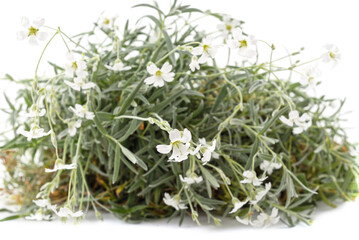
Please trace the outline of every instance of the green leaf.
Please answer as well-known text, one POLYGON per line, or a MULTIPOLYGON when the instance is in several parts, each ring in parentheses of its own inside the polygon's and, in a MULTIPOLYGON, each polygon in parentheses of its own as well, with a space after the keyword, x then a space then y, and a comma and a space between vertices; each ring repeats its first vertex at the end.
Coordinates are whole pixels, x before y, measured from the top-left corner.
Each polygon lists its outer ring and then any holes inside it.
POLYGON ((131 105, 131 104, 135 97, 138 92, 143 85, 145 78, 143 78, 137 85, 136 87, 130 94, 126 99, 122 105, 120 110, 116 116, 118 116, 124 114, 126 111, 131 105))
POLYGON ((119 173, 120 167, 120 149, 119 144, 116 144, 115 150, 114 165, 113 175, 112 179, 112 183, 115 183, 117 181, 119 173))
POLYGON ((202 166, 200 166, 201 171, 206 180, 211 184, 213 188, 218 189, 220 186, 216 178, 206 169, 202 166))
POLYGON ((279 111, 267 122, 259 133, 258 135, 261 135, 267 131, 279 118, 281 116, 290 109, 289 108, 288 106, 287 106, 283 108, 279 111))
POLYGON ((160 9, 155 6, 148 4, 138 4, 134 6, 131 8, 142 7, 146 7, 154 9, 157 11, 158 11, 159 14, 165 16, 165 15, 160 9))

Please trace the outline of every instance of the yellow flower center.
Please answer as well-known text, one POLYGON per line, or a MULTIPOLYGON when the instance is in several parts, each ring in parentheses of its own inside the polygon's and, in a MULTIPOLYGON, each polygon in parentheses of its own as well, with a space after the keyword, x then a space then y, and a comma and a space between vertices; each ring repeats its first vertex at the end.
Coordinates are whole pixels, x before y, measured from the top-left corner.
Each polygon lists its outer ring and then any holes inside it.
POLYGON ((207 52, 209 50, 210 46, 208 45, 203 45, 203 51, 207 52))
POLYGON ((335 59, 335 54, 333 52, 329 52, 329 56, 334 59, 335 59))
POLYGON ((247 47, 248 45, 246 40, 241 40, 240 42, 239 40, 240 45, 240 49, 242 47, 247 47))
POLYGON ((77 63, 75 62, 77 61, 73 62, 71 67, 74 69, 77 69, 78 67, 77 63))
POLYGON ((107 25, 110 24, 110 20, 107 18, 105 18, 103 22, 103 24, 107 25))
POLYGON ((28 36, 34 35, 35 37, 36 35, 39 30, 40 29, 33 28, 35 27, 29 26, 31 27, 27 30, 29 31, 28 36))
POLYGON ((162 74, 163 73, 159 70, 155 73, 156 77, 160 77, 162 74))
POLYGON ((227 30, 230 31, 231 31, 232 27, 231 25, 227 24, 226 27, 227 30))

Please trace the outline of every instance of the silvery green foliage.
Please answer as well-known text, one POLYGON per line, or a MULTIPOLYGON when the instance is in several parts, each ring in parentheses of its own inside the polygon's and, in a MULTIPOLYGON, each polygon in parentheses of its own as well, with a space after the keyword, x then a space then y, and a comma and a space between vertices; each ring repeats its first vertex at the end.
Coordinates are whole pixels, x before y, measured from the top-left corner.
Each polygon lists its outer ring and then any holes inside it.
MULTIPOLYGON (((142 4, 135 6, 152 9, 157 15, 143 15, 141 24, 131 25, 129 21, 123 26, 116 26, 116 17, 102 17, 92 30, 70 38, 60 28, 48 30, 54 32, 43 51, 52 46, 52 38, 61 37, 68 49, 66 64, 49 63, 54 67, 54 76, 49 78, 34 78, 18 82, 25 86, 18 92, 18 99, 24 99, 24 104, 13 104, 8 98, 10 119, 16 136, 1 147, 9 177, 4 180, 6 191, 11 194, 16 191, 24 209, 20 216, 26 215, 29 220, 51 220, 51 213, 63 219, 70 218, 80 219, 91 207, 99 218, 100 208, 126 220, 140 220, 180 216, 180 223, 188 212, 198 224, 198 214, 204 213, 216 224, 220 224, 220 217, 231 216, 241 223, 261 227, 276 223, 280 220, 291 226, 300 221, 311 223, 309 215, 320 200, 332 206, 335 199, 351 200, 358 194, 358 167, 353 145, 347 142, 345 133, 339 125, 340 108, 330 117, 322 113, 334 101, 323 97, 313 97, 307 94, 307 86, 316 87, 314 70, 300 74, 305 81, 304 85, 277 77, 277 71, 298 74, 297 68, 307 63, 279 67, 271 55, 266 62, 258 62, 258 44, 268 45, 271 54, 276 47, 243 32, 243 22, 227 16, 180 5, 175 1, 167 14, 156 5, 142 4), (191 15, 218 19, 218 31, 214 33, 200 33, 191 15), (220 69, 216 63, 217 52, 230 50, 237 64, 229 63, 220 69), (99 43, 87 40, 100 32, 106 38, 99 43), (29 151, 31 156, 29 161, 21 160, 29 151), (25 107, 26 122, 20 118, 25 107), (342 142, 335 141, 341 136, 342 142)), ((335 62, 341 58, 337 46, 326 45, 327 52, 314 61, 335 62)), ((39 37, 37 28, 33 28, 30 37, 39 37)), ((298 55, 301 51, 279 58, 284 59, 298 55)))

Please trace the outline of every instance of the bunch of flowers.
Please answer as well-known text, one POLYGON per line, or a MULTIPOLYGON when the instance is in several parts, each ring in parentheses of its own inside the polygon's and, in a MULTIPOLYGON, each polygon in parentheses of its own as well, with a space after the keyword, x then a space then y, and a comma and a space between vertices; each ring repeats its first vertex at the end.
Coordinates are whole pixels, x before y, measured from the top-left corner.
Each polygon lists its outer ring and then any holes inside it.
MULTIPOLYGON (((228 16, 179 5, 175 1, 167 14, 156 5, 142 4, 135 6, 152 8, 159 16, 147 15, 141 18, 148 20, 145 25, 136 24, 132 29, 128 21, 124 27, 116 26, 116 17, 102 17, 92 30, 71 38, 60 29, 46 26, 43 19, 37 20, 31 25, 26 17, 22 21, 26 31, 18 32, 19 40, 27 38, 32 45, 46 38, 44 30, 51 34, 38 62, 34 78, 20 82, 24 87, 19 90, 16 104, 7 98, 14 136, 1 147, 1 156, 7 171, 3 191, 14 196, 23 207, 16 215, 9 218, 23 217, 33 220, 49 220, 55 217, 81 219, 90 208, 101 218, 100 209, 127 220, 139 220, 179 216, 181 222, 187 213, 199 224, 198 214, 205 214, 216 224, 220 224, 222 217, 232 217, 242 224, 260 227, 275 224, 280 221, 292 226, 300 221, 310 224, 310 214, 320 200, 333 207, 336 199, 353 200, 358 194, 358 167, 354 148, 339 125, 340 109, 330 116, 324 114, 325 110, 334 100, 308 95, 308 89, 318 86, 316 65, 323 61, 337 63, 341 54, 334 45, 328 45, 322 56, 306 62, 279 66, 280 61, 296 57, 302 50, 277 59, 272 58, 275 46, 244 32, 243 22, 228 16), (61 38, 67 49, 67 63, 59 64, 51 63, 55 74, 49 78, 37 76, 37 71, 45 51, 55 37, 61 38), (210 33, 200 32, 194 24, 201 17, 214 18, 218 21, 218 29, 210 33), (218 67, 216 56, 219 51, 229 52, 228 61, 224 67, 218 67), (301 77, 301 83, 279 78, 278 73, 284 71, 301 77), (266 61, 259 62, 259 45, 267 47, 271 54, 266 61), (90 38, 98 33, 105 37, 103 41, 95 42, 90 38), (201 16, 192 21, 192 14, 201 16)), ((8 75, 8 80, 15 81, 8 75)))

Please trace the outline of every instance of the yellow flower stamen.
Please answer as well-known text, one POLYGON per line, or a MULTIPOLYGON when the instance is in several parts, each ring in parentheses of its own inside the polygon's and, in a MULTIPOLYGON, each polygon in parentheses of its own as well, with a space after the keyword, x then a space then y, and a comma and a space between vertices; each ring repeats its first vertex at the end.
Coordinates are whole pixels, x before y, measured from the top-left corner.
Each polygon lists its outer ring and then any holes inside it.
POLYGON ((334 59, 335 59, 335 54, 333 52, 329 52, 329 56, 334 59))
POLYGON ((154 74, 158 77, 160 77, 162 74, 163 73, 159 70, 154 74))
POLYGON ((249 46, 248 45, 246 40, 242 40, 238 42, 240 43, 240 48, 245 47, 249 46))
POLYGON ((29 37, 32 35, 36 36, 36 35, 39 30, 40 29, 33 28, 35 27, 29 26, 31 27, 27 30, 29 31, 28 36, 29 37))
POLYGON ((77 63, 75 62, 77 61, 73 62, 71 67, 74 69, 77 69, 78 67, 77 63))
POLYGON ((203 45, 203 51, 206 52, 207 52, 210 47, 209 45, 203 45))
POLYGON ((105 20, 104 18, 103 24, 107 25, 110 24, 110 21, 107 17, 105 20))

